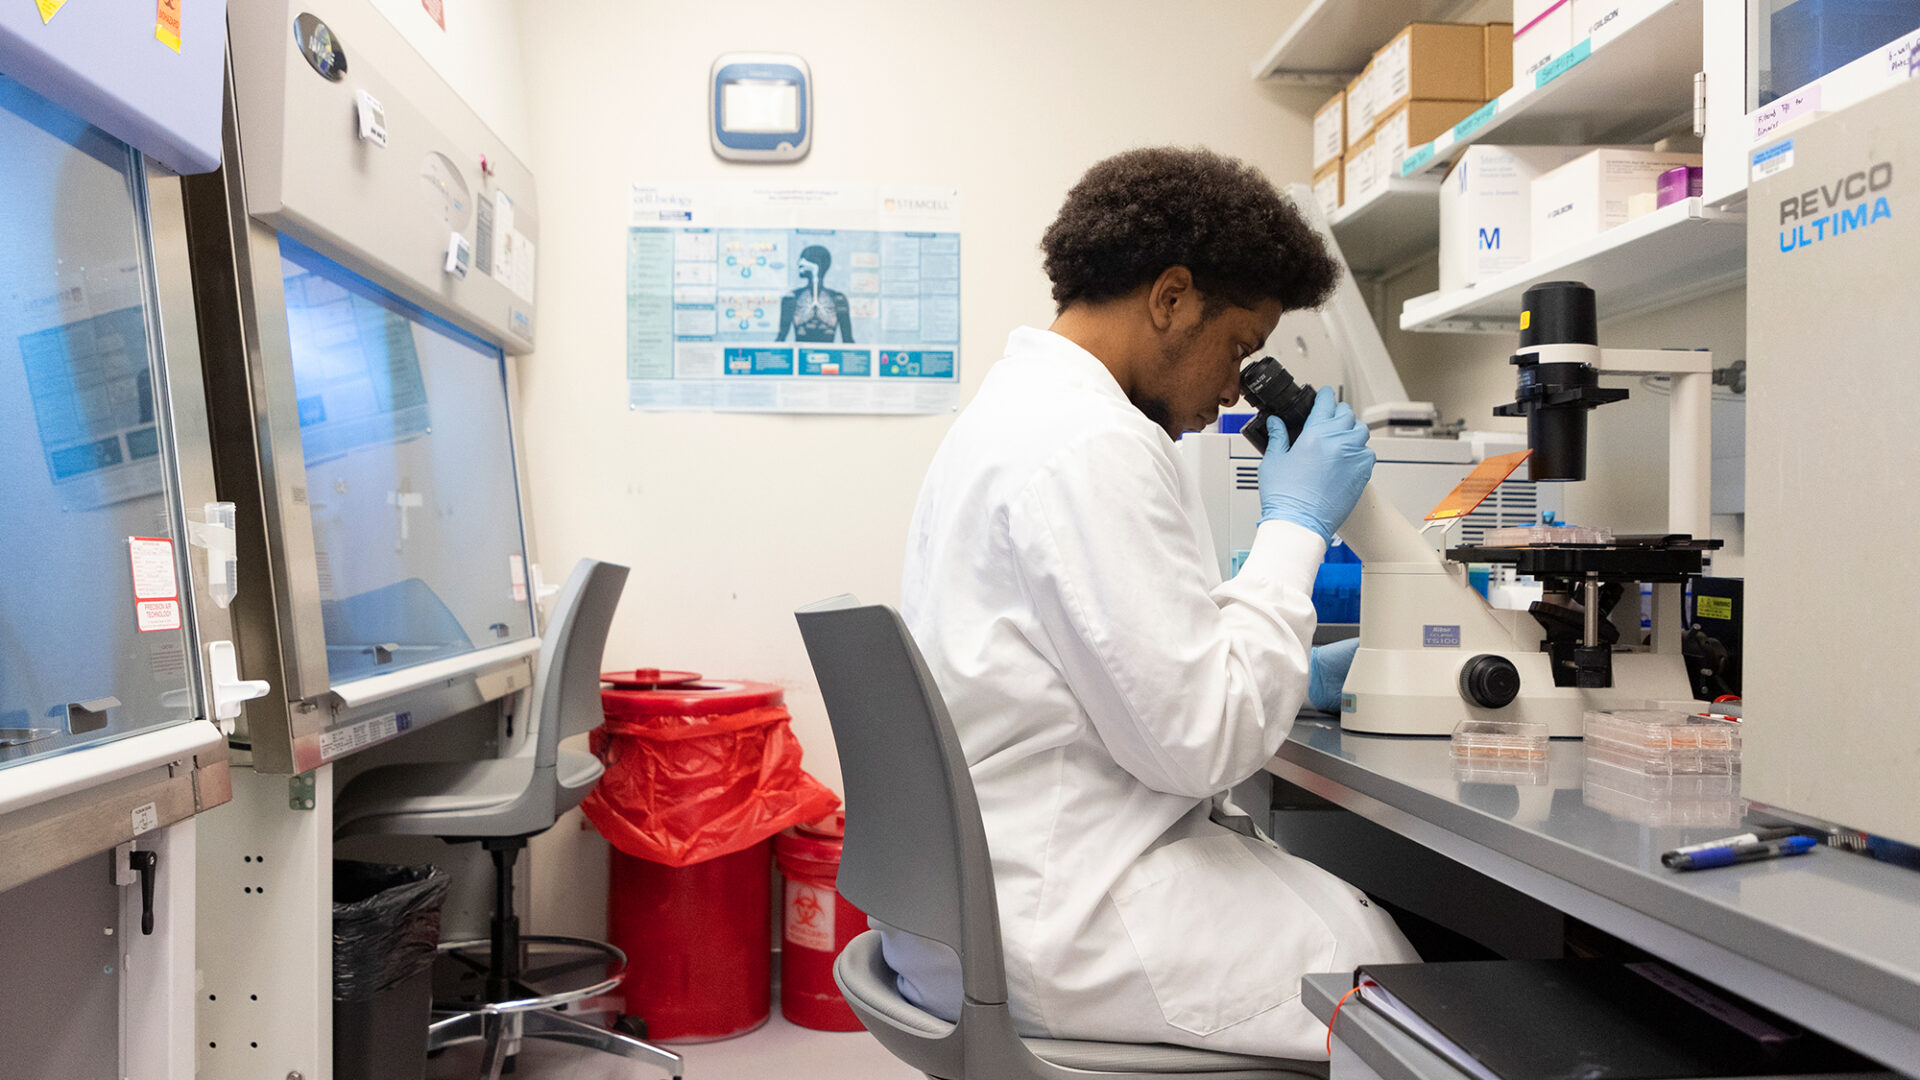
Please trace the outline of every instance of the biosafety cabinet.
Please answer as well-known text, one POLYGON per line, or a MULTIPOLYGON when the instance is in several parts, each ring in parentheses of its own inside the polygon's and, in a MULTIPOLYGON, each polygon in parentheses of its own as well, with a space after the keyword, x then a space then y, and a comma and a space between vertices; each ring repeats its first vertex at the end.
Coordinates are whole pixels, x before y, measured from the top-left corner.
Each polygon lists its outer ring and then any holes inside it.
MULTIPOLYGON (((197 1012, 201 1077, 326 1076, 331 1065, 333 794, 357 772, 413 754, 445 761, 510 756, 527 741, 527 700, 540 647, 511 408, 509 357, 533 348, 538 215, 532 175, 367 0, 261 0, 232 6, 222 168, 183 185, 217 485, 234 509, 240 565, 255 571, 232 605, 240 675, 272 688, 246 705, 235 734, 234 813, 209 822, 198 887, 232 905, 221 917, 202 910, 197 1012)), ((472 929, 455 916, 464 852, 433 842, 433 851, 381 852, 382 862, 430 862, 453 869, 457 887, 442 926, 472 929)))
POLYGON ((0 1077, 89 1076, 185 1079, 193 1075, 196 816, 230 799, 228 748, 219 721, 248 689, 233 676, 228 606, 238 582, 226 554, 230 532, 213 481, 179 174, 217 166, 225 4, 212 0, 170 27, 113 5, 77 4, 44 20, 34 4, 0 7, 0 365, 0 799, 0 1007, 8 1032, 0 1077))
POLYGON ((220 485, 236 504, 244 563, 262 566, 269 584, 236 600, 241 671, 274 687, 246 708, 242 732, 256 773, 299 774, 455 713, 502 701, 529 686, 537 647, 504 357, 532 348, 537 220, 531 175, 368 2, 290 3, 274 1, 234 6, 225 169, 186 185, 220 485))

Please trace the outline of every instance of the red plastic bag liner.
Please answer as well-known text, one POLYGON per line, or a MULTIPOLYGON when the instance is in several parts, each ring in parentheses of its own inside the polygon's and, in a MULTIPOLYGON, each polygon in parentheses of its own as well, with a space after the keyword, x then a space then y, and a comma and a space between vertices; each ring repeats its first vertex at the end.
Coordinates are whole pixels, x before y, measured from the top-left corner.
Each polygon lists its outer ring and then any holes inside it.
POLYGON ((641 669, 602 675, 612 686, 601 691, 605 723, 590 734, 590 749, 606 765, 606 772, 582 806, 584 812, 611 844, 627 854, 676 868, 744 850, 793 825, 815 821, 838 808, 840 799, 801 768, 802 753, 778 686, 741 682, 701 682, 698 674, 641 669))

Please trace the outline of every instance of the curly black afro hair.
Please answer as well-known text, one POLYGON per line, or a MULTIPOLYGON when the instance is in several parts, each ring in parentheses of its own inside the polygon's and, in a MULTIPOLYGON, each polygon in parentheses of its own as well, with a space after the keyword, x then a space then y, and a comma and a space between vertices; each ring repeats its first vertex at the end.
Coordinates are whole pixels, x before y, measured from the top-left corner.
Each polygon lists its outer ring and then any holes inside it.
POLYGON ((1152 282, 1171 266, 1186 266, 1203 296, 1220 298, 1242 308, 1275 298, 1288 310, 1319 307, 1333 293, 1340 266, 1295 207, 1255 167, 1201 148, 1158 147, 1130 150, 1095 164, 1070 190, 1058 216, 1040 240, 1054 300, 1061 311, 1076 302, 1099 302, 1120 297, 1152 282))

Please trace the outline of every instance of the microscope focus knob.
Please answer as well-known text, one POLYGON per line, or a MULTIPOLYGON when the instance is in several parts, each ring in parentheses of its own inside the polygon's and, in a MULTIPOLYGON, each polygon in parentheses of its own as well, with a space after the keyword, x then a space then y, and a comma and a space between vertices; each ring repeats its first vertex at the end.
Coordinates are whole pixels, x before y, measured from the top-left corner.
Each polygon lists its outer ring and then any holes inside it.
POLYGON ((1483 654, 1470 658, 1461 670, 1459 681, 1460 693, 1468 702, 1485 708, 1496 709, 1509 705, 1517 696, 1521 686, 1520 674, 1514 664, 1503 656, 1483 654))

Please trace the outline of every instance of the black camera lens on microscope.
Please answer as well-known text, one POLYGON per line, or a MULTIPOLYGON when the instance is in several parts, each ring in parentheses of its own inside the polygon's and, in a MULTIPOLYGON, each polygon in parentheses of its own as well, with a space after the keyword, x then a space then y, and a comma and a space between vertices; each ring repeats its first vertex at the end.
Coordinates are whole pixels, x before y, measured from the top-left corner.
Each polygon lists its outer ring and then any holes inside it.
MULTIPOLYGON (((1537 483, 1585 480, 1589 412, 1599 405, 1627 398, 1627 390, 1600 388, 1598 372, 1586 361, 1545 359, 1538 353, 1525 353, 1511 358, 1518 369, 1515 402, 1495 408, 1495 415, 1526 417, 1528 425, 1529 478, 1537 483)), ((1523 294, 1519 349, 1561 345, 1598 347, 1595 291, 1579 281, 1556 281, 1537 284, 1523 294)))
POLYGON ((1242 394, 1258 411, 1242 430, 1243 435, 1264 455, 1268 444, 1267 419, 1278 416, 1287 430, 1290 446, 1297 440, 1315 402, 1316 390, 1311 385, 1296 383, 1290 373, 1273 357, 1264 357, 1241 370, 1240 379, 1242 394))

